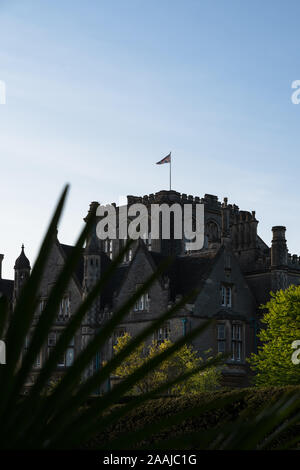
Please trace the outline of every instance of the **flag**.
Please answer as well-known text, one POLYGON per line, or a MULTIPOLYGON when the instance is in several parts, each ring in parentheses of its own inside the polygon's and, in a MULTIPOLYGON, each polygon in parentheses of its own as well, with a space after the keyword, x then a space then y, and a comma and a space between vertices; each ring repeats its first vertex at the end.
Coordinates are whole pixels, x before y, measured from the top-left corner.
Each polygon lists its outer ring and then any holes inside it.
POLYGON ((160 165, 161 164, 170 163, 171 161, 171 151, 168 155, 161 160, 156 163, 156 164, 160 165))

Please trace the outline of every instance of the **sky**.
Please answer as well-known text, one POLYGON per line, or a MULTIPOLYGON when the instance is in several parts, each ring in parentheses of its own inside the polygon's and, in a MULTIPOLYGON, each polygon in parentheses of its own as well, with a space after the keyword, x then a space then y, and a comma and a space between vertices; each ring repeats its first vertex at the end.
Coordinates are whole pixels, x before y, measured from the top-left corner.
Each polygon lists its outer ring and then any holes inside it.
POLYGON ((0 0, 0 80, 6 84, 6 104, 0 104, 0 253, 4 253, 3 277, 12 278, 14 262, 24 242, 27 257, 33 262, 58 197, 65 183, 70 183, 71 189, 59 230, 59 241, 72 245, 77 237, 91 201, 110 203, 127 194, 142 195, 169 188, 168 165, 154 165, 172 150, 172 189, 201 197, 207 192, 237 205, 243 210, 256 210, 259 235, 270 245, 272 225, 286 225, 288 246, 291 253, 300 253, 299 188, 299 140, 300 106, 292 103, 292 81, 300 79, 299 26, 300 3, 296 1, 258 0, 86 0, 0 0))

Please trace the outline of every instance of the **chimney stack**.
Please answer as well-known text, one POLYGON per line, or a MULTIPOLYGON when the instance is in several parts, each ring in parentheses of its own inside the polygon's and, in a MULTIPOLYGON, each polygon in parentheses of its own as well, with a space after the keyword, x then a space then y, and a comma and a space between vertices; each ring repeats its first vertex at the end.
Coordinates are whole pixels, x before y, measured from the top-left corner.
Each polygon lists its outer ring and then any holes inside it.
POLYGON ((271 254, 271 267, 283 267, 287 266, 288 257, 288 253, 286 241, 285 237, 286 227, 282 226, 276 226, 272 227, 273 237, 272 241, 271 254))

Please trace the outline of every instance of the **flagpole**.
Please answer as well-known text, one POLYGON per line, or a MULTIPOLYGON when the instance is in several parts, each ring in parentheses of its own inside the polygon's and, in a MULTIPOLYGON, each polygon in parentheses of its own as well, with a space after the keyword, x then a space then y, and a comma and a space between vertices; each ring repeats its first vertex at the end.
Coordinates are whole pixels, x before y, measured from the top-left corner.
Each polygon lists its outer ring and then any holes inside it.
POLYGON ((172 162, 171 151, 170 154, 170 170, 169 174, 170 184, 170 192, 171 190, 171 160, 172 162))

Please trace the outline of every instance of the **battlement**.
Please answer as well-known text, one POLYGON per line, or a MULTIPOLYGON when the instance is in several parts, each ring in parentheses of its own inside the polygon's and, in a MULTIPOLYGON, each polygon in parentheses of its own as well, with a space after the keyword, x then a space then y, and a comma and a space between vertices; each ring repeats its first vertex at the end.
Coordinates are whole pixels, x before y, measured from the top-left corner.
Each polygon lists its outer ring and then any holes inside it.
POLYGON ((147 205, 153 204, 174 203, 184 204, 193 203, 198 203, 202 202, 199 197, 195 197, 191 195, 183 194, 173 190, 171 191, 163 190, 153 194, 145 195, 141 197, 137 196, 129 195, 127 197, 127 201, 128 205, 139 203, 147 205))
POLYGON ((204 197, 195 196, 184 193, 180 193, 174 190, 169 191, 167 190, 161 190, 161 191, 147 195, 141 196, 127 195, 127 204, 130 205, 138 203, 145 204, 145 205, 154 204, 172 203, 187 204, 191 203, 194 204, 204 204, 210 209, 220 210, 225 207, 226 207, 236 213, 239 211, 239 207, 234 204, 227 204, 227 198, 224 198, 224 202, 222 203, 218 200, 218 196, 209 194, 205 194, 204 197))
POLYGON ((293 254, 288 253, 288 265, 294 269, 299 269, 300 271, 300 256, 299 256, 296 254, 291 255, 293 254))

